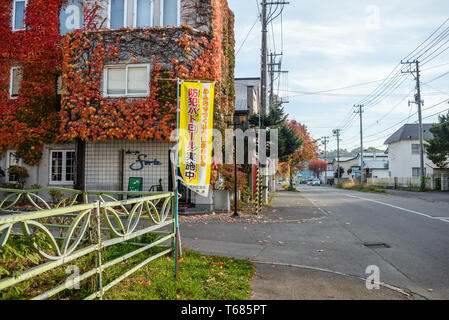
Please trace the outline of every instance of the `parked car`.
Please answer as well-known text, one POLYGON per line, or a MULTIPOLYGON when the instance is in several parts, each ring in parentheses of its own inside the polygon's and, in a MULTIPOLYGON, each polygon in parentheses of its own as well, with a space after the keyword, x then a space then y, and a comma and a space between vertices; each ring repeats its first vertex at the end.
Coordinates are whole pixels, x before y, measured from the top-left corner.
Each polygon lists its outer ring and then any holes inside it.
POLYGON ((319 185, 317 186, 321 185, 321 181, 318 179, 314 179, 311 184, 313 185, 311 186, 319 185))

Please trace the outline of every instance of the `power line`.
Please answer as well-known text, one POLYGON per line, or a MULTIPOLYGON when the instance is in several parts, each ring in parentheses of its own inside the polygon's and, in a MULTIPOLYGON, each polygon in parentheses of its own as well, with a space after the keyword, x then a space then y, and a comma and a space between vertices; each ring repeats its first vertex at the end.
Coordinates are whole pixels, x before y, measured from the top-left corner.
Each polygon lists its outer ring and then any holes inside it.
POLYGON ((256 20, 251 28, 248 32, 246 36, 238 50, 235 56, 237 56, 246 42, 250 34, 256 25, 257 23, 260 19, 260 17, 257 17, 256 20))
MULTIPOLYGON (((388 76, 379 84, 373 92, 359 102, 358 104, 363 104, 366 106, 374 106, 382 101, 399 87, 400 87, 405 80, 404 79, 401 83, 399 79, 402 77, 402 73, 401 62, 395 66, 388 76)), ((402 60, 412 57, 421 56, 428 52, 446 37, 446 35, 448 28, 445 29, 434 38, 433 38, 446 24, 449 20, 448 18, 427 38, 417 47, 402 60)), ((347 127, 351 125, 354 118, 349 114, 343 118, 344 127, 347 127)), ((439 50, 439 48, 426 57, 426 59, 439 50)))

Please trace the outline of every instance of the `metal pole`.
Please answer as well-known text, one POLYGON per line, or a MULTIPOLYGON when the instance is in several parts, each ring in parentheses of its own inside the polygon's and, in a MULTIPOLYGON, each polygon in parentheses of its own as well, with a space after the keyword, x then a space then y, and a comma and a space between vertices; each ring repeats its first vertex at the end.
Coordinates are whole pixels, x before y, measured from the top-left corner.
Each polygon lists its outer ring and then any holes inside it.
POLYGON ((235 177, 234 182, 234 212, 233 216, 238 216, 238 211, 237 204, 238 206, 237 193, 237 158, 236 151, 237 153, 236 146, 237 142, 235 130, 236 130, 236 123, 235 114, 234 117, 234 149, 235 147, 234 156, 234 173, 235 177))
POLYGON ((325 172, 325 184, 326 186, 328 182, 327 175, 327 164, 328 166, 327 157, 327 149, 328 137, 323 137, 324 140, 325 154, 326 167, 325 172))
POLYGON ((339 179, 341 178, 340 167, 340 149, 339 145, 340 139, 340 133, 341 129, 336 129, 332 131, 337 138, 337 179, 339 179))
POLYGON ((95 214, 97 231, 97 246, 98 244, 97 253, 97 258, 96 262, 97 272, 97 285, 96 283, 97 294, 100 300, 102 300, 103 296, 102 274, 102 257, 101 253, 102 247, 101 226, 101 221, 100 216, 101 212, 100 203, 98 200, 96 203, 96 209, 95 214))
POLYGON ((340 152, 339 143, 340 139, 339 138, 340 132, 341 131, 337 130, 337 164, 338 162, 337 167, 338 165, 337 172, 337 178, 339 179, 341 178, 340 167, 340 152))
POLYGON ((179 116, 180 108, 179 91, 180 81, 178 77, 177 82, 177 113, 176 111, 177 119, 177 140, 176 144, 175 165, 175 207, 174 213, 175 217, 174 216, 175 223, 174 227, 175 235, 175 280, 178 276, 178 248, 179 244, 178 221, 178 181, 177 176, 178 178, 179 156, 179 116))
POLYGON ((360 131, 361 157, 361 184, 363 184, 365 180, 364 173, 364 167, 363 148, 363 115, 362 117, 363 111, 362 112, 363 105, 360 105, 359 107, 360 119, 360 131))

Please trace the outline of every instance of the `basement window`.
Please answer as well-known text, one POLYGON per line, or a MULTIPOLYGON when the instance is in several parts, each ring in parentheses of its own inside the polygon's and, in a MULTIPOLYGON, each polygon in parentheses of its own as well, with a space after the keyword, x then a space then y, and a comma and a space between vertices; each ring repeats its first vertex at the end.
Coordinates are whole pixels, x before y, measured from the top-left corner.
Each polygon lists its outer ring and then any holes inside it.
POLYGON ((15 31, 24 30, 25 28, 25 21, 24 23, 25 15, 25 9, 27 4, 27 0, 14 0, 13 4, 12 17, 12 30, 15 31))
POLYGON ((104 73, 104 95, 108 97, 118 97, 122 96, 139 97, 149 96, 149 65, 145 64, 143 65, 123 65, 106 67, 104 73))

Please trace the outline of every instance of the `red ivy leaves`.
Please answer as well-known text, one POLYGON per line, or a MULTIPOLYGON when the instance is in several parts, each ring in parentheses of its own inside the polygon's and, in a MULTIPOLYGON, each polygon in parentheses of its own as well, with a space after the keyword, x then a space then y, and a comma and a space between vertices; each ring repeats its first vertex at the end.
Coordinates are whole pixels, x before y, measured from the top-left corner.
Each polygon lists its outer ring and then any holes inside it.
MULTIPOLYGON (((103 98, 100 91, 102 72, 105 61, 118 61, 117 55, 121 38, 117 37, 115 44, 106 49, 98 31, 98 41, 94 48, 87 36, 86 28, 93 30, 101 29, 103 25, 93 25, 93 21, 98 21, 98 7, 92 7, 90 12, 83 12, 88 21, 83 29, 70 33, 62 38, 59 34, 59 9, 67 0, 28 0, 25 22, 27 31, 11 32, 12 0, 0 0, 0 152, 5 148, 15 149, 20 157, 29 165, 38 165, 44 144, 56 141, 65 141, 77 138, 94 141, 104 141, 110 139, 146 140, 150 139, 168 142, 171 132, 175 127, 176 108, 175 101, 176 90, 173 83, 152 81, 149 97, 130 100, 126 98, 110 99, 103 98), (19 65, 23 68, 23 78, 18 99, 9 99, 9 78, 10 66, 19 65), (85 67, 87 71, 83 71, 75 63, 77 55, 84 49, 93 52, 85 67), (62 110, 58 110, 60 101, 56 93, 56 78, 62 72, 65 89, 62 100, 62 110)), ((227 9, 225 0, 214 0, 213 20, 211 37, 195 39, 186 33, 178 42, 188 54, 191 50, 200 46, 200 42, 207 47, 197 59, 186 66, 173 60, 173 70, 163 70, 156 60, 153 64, 151 79, 162 77, 193 79, 217 80, 216 97, 216 111, 232 112, 233 91, 226 88, 232 85, 232 76, 224 87, 222 83, 222 74, 233 75, 233 57, 226 57, 222 38, 227 19, 233 14, 227 9)), ((217 125, 221 127, 220 117, 215 117, 217 125)), ((227 42, 233 44, 233 38, 227 42)))

